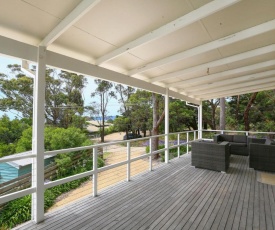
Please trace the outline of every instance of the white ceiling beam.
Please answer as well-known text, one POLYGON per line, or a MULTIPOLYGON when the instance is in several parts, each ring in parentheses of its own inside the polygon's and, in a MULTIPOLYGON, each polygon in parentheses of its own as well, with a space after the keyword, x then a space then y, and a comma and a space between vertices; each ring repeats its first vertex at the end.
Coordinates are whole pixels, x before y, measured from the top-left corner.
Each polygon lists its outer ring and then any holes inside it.
POLYGON ((216 73, 214 74, 205 75, 200 77, 193 78, 185 80, 181 80, 183 81, 177 83, 177 85, 178 87, 182 85, 184 85, 184 88, 181 90, 187 90, 193 86, 198 84, 209 83, 219 81, 230 76, 230 75, 237 74, 245 73, 245 72, 257 70, 263 68, 274 66, 275 66, 275 60, 271 60, 264 62, 255 64, 234 69, 216 73))
POLYGON ((130 70, 128 73, 130 76, 147 71, 148 70, 164 65, 181 60, 188 58, 216 49, 220 48, 233 43, 241 41, 246 39, 266 32, 271 31, 275 29, 275 19, 264 23, 250 28, 230 35, 211 42, 204 44, 176 54, 144 65, 135 69, 130 70))
POLYGON ((202 101, 214 99, 225 97, 228 97, 240 95, 251 93, 264 91, 269 90, 273 90, 275 89, 275 85, 270 86, 270 85, 266 87, 260 87, 252 89, 246 90, 248 89, 244 89, 243 91, 228 93, 216 95, 208 96, 209 97, 198 98, 198 100, 202 100, 202 101))
MULTIPOLYGON (((50 51, 46 51, 46 55, 47 59, 46 61, 47 65, 72 72, 90 76, 127 85, 138 88, 164 95, 166 94, 166 88, 149 83, 138 79, 132 78, 128 76, 85 62, 72 58, 50 51)), ((1 54, 21 59, 28 60, 32 62, 37 62, 37 47, 32 45, 27 44, 8 38, 4 37, 0 35, 0 54, 1 54)), ((170 90, 170 96, 181 100, 190 102, 199 105, 202 103, 198 100, 170 90)))
POLYGON ((265 78, 252 81, 250 81, 239 83, 227 85, 221 86, 223 87, 214 88, 207 90, 202 90, 198 92, 188 94, 189 96, 196 97, 200 97, 206 95, 218 93, 222 93, 222 92, 230 90, 234 90, 237 88, 245 88, 259 85, 269 83, 275 83, 275 77, 274 79, 275 72, 274 70, 271 78, 270 76, 265 78))
MULTIPOLYGON (((166 74, 146 80, 149 82, 154 83, 152 82, 157 82, 182 76, 186 74, 202 70, 205 70, 206 73, 208 69, 232 63, 250 58, 266 54, 273 52, 275 52, 275 44, 274 44, 267 46, 253 50, 242 53, 228 57, 217 60, 203 64, 178 71, 166 74)), ((178 82, 173 82, 175 83, 168 84, 168 87, 173 87, 178 85, 178 82)))
POLYGON ((238 88, 234 90, 230 90, 217 93, 210 93, 206 95, 200 96, 200 98, 204 100, 207 99, 211 99, 223 97, 227 97, 235 95, 240 95, 253 92, 259 92, 263 90, 263 89, 267 90, 268 89, 274 89, 275 87, 275 82, 271 83, 268 83, 246 87, 238 88))
POLYGON ((47 47, 48 46, 52 43, 70 27, 83 16, 90 10, 100 2, 102 0, 82 0, 63 20, 43 39, 39 45, 39 46, 43 46, 47 47))
POLYGON ((233 84, 235 85, 243 82, 247 82, 263 79, 271 75, 275 75, 275 70, 271 70, 263 72, 248 75, 240 77, 233 78, 226 80, 219 80, 215 82, 206 84, 199 84, 195 86, 189 88, 189 86, 187 91, 184 91, 188 94, 192 94, 192 95, 199 91, 201 93, 205 92, 205 90, 211 91, 211 89, 226 86, 224 85, 229 86, 233 84))
POLYGON ((96 65, 100 65, 107 61, 112 59, 141 45, 143 45, 149 42, 162 37, 176 31, 193 23, 199 20, 217 12, 236 3, 241 0, 215 0, 181 17, 146 34, 128 43, 97 59, 95 63, 96 65))

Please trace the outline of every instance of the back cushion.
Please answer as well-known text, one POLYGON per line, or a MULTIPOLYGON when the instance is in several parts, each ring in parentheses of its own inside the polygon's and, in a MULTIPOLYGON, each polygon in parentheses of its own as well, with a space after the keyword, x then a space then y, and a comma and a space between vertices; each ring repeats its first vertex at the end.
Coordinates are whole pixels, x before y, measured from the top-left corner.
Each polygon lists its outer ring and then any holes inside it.
POLYGON ((221 141, 224 141, 233 142, 233 135, 231 135, 221 134, 220 137, 221 137, 221 141))
POLYGON ((247 143, 247 136, 241 135, 234 135, 233 140, 233 142, 240 143, 247 143))

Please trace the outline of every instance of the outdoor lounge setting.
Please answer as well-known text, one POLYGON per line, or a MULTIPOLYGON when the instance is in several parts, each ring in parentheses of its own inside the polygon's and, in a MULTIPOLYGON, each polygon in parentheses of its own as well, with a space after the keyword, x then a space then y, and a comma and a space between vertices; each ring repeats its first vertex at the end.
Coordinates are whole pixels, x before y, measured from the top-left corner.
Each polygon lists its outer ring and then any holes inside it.
MULTIPOLYGON (((205 230, 224 229, 275 229, 275 185, 259 178, 260 173, 273 175, 275 171, 275 156, 273 112, 263 123, 268 123, 268 130, 255 130, 258 124, 234 126, 237 130, 229 130, 205 125, 204 118, 206 112, 203 105, 205 101, 215 102, 221 98, 235 97, 238 105, 240 95, 275 90, 275 0, 134 0, 0 0, 0 55, 20 60, 19 70, 33 79, 32 128, 27 139, 32 141, 31 150, 28 154, 0 158, 0 164, 27 159, 32 162, 31 171, 18 188, 11 190, 7 180, 0 185, 0 222, 4 208, 10 215, 8 225, 3 220, 0 229, 79 229, 201 229, 205 230), (156 108, 162 110, 163 128, 160 134, 142 137, 138 139, 123 138, 123 133, 120 140, 86 145, 81 143, 78 147, 71 147, 49 150, 44 147, 48 140, 45 134, 46 75, 47 67, 85 76, 89 79, 100 79, 148 91, 162 96, 163 105, 156 108), (56 170, 55 166, 45 172, 45 156, 53 158, 66 153, 77 154, 75 160, 81 159, 81 164, 90 166, 72 175, 53 180, 52 175, 56 170), (195 110, 191 118, 195 128, 171 133, 171 102, 174 98, 195 110), (77 199, 52 209, 47 209, 52 200, 44 198, 60 186, 67 192, 67 183, 85 180, 87 190, 76 193, 77 199), (158 137, 163 143, 161 149, 153 150, 153 143, 158 137), (9 202, 15 202, 27 213, 19 214, 9 202), (22 221, 11 223, 19 215, 22 221), (22 200, 27 200, 29 205, 20 205, 22 200), (108 164, 102 165, 104 158, 108 164)), ((235 110, 253 108, 250 98, 235 110)), ((269 100, 268 108, 274 108, 274 100, 269 100)), ((247 110, 240 119, 249 119, 247 110)), ((260 117, 264 111, 263 107, 256 116, 260 117)), ((62 198, 69 198, 71 193, 66 193, 62 198)), ((212 108, 217 108, 219 104, 212 104, 212 108)), ((150 132, 156 127, 153 123, 150 132)), ((235 118, 241 117, 236 113, 235 118)), ((175 116, 180 109, 176 109, 175 116)), ((59 139, 55 136, 57 144, 59 139)))

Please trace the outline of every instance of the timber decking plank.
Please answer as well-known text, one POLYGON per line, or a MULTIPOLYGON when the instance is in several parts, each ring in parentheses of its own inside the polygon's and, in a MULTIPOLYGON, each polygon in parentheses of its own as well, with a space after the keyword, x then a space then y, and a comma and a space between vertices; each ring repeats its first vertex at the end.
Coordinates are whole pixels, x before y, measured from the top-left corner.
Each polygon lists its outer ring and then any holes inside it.
POLYGON ((261 209, 259 210, 260 216, 259 214, 260 218, 260 223, 259 228, 262 229, 266 229, 266 225, 265 212, 264 214, 265 208, 265 203, 263 189, 263 185, 259 182, 257 182, 259 186, 260 203, 259 207, 261 209))
POLYGON ((249 173, 248 175, 246 189, 244 193, 245 193, 243 205, 242 211, 240 217, 239 229, 241 230, 245 230, 247 225, 247 218, 249 210, 249 202, 251 186, 252 180, 253 180, 254 170, 248 169, 249 173))
MULTIPOLYGON (((239 179, 239 184, 237 187, 236 192, 232 201, 232 204, 230 212, 226 222, 225 225, 219 227, 224 227, 224 229, 229 230, 232 228, 233 229, 238 229, 239 225, 240 218, 242 210, 243 202, 244 198, 247 179, 248 170, 247 170, 245 166, 244 171, 244 173, 240 181, 239 179), (235 227, 234 225, 234 221, 236 221, 235 223, 235 227)), ((245 164, 247 167, 247 158, 245 164)))
POLYGON ((272 230, 274 229, 273 225, 271 212, 271 208, 268 192, 268 186, 270 186, 266 184, 262 184, 264 192, 263 191, 264 199, 265 215, 266 225, 266 229, 268 230, 272 230))
POLYGON ((228 173, 230 176, 229 180, 228 181, 224 181, 224 185, 221 189, 216 192, 218 192, 213 201, 211 201, 211 205, 210 206, 207 210, 205 214, 202 219, 199 223, 198 226, 191 228, 193 229, 202 230, 206 228, 207 226, 211 227, 212 224, 223 200, 228 188, 233 182, 235 177, 234 176, 235 173, 240 164, 240 161, 238 165, 236 165, 238 167, 233 167, 231 166, 236 166, 232 164, 231 163, 228 173))
POLYGON ((270 203, 271 215, 273 226, 274 229, 275 227, 275 203, 274 196, 273 192, 272 187, 275 187, 275 186, 268 186, 268 192, 270 203))
POLYGON ((275 223, 275 186, 263 184, 256 181, 256 171, 248 168, 247 157, 232 155, 230 166, 227 174, 222 174, 211 170, 194 168, 190 166, 190 154, 159 167, 151 173, 144 173, 134 177, 131 182, 122 182, 101 191, 99 197, 88 196, 47 215, 44 223, 37 225, 31 222, 21 225, 17 229, 79 229, 110 229, 114 230, 125 229, 184 229, 195 230, 203 229, 207 230, 218 229, 274 229, 275 223))
MULTIPOLYGON (((241 168, 244 161, 243 158, 240 158, 240 159, 242 163, 238 169, 238 166, 234 175, 234 179, 232 183, 228 186, 226 191, 224 195, 223 193, 222 199, 220 199, 213 213, 210 217, 208 221, 205 226, 205 229, 218 229, 220 221, 223 215, 226 210, 227 204, 234 190, 235 184, 239 184, 238 183, 238 178, 241 177, 241 168), (237 183, 234 182, 236 182, 237 180, 237 183)), ((235 156, 231 156, 233 159, 233 157, 237 158, 235 156)))
MULTIPOLYGON (((184 194, 189 192, 189 190, 195 186, 196 186, 196 182, 200 181, 195 179, 197 178, 192 179, 189 183, 188 180, 182 180, 181 176, 179 181, 178 188, 175 188, 175 193, 170 194, 172 190, 173 191, 170 187, 167 194, 170 195, 166 197, 162 195, 157 200, 157 205, 153 207, 147 207, 141 210, 137 210, 137 213, 134 213, 134 220, 130 219, 128 219, 128 221, 121 224, 119 226, 117 229, 122 229, 126 226, 130 229, 134 229, 141 228, 141 229, 145 226, 150 226, 150 222, 151 224, 155 219, 159 217, 158 213, 162 213, 168 208, 172 206, 176 199, 177 199, 184 195, 184 194)), ((195 171, 191 170, 189 176, 190 177, 194 172, 195 171)), ((199 173, 197 179, 200 175, 199 173)), ((117 225, 113 226, 115 228, 116 226, 117 225)), ((133 215, 131 215, 132 217, 133 219, 133 215)))
MULTIPOLYGON (((119 229, 126 225, 129 229, 130 228, 129 224, 133 225, 135 223, 134 222, 138 220, 140 215, 142 215, 142 213, 151 213, 152 206, 148 205, 153 199, 155 203, 157 204, 153 206, 153 211, 161 205, 165 205, 162 203, 168 200, 168 202, 170 197, 171 199, 171 187, 170 189, 168 185, 166 188, 160 183, 159 184, 158 182, 159 186, 157 189, 145 189, 144 193, 148 192, 153 195, 147 197, 147 200, 144 200, 136 205, 134 211, 132 212, 128 212, 131 210, 126 209, 119 214, 121 214, 119 217, 117 222, 114 222, 114 225, 111 225, 113 223, 107 223, 114 220, 113 219, 113 218, 100 224, 95 226, 104 229, 108 229, 108 225, 113 227, 111 228, 115 229, 119 229), (134 215, 134 217, 135 221, 133 221, 132 219, 134 215)), ((174 176, 173 182, 176 183, 170 186, 174 187, 173 186, 179 189, 180 190, 186 186, 182 185, 182 179, 183 181, 187 180, 187 185, 194 184, 194 181, 190 180, 190 175, 192 174, 192 170, 186 170, 187 174, 184 174, 184 177, 174 176)), ((166 184, 167 182, 166 180, 165 182, 161 182, 166 184)), ((169 177, 166 179, 169 180, 169 177)))

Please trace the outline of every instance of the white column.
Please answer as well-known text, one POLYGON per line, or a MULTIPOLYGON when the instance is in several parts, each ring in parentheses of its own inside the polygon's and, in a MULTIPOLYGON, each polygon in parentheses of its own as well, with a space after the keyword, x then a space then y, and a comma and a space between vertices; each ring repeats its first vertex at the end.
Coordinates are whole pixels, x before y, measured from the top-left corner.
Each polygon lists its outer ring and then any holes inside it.
POLYGON ((202 103, 198 108, 198 130, 199 128, 198 134, 198 138, 201 139, 202 137, 202 103))
POLYGON ((38 49, 37 66, 36 75, 34 79, 34 88, 33 99, 34 97, 33 106, 33 126, 32 149, 33 153, 36 154, 36 158, 33 159, 32 172, 32 187, 36 187, 36 192, 32 194, 32 220, 38 223, 44 220, 44 132, 45 116, 44 112, 45 96, 45 89, 46 81, 45 83, 46 67, 46 47, 39 47, 38 49))
MULTIPOLYGON (((166 136, 165 137, 165 148, 170 148, 169 147, 169 89, 167 88, 166 87, 165 103, 165 132, 166 136)), ((169 161, 169 149, 167 149, 165 152, 165 163, 168 163, 169 161)))

